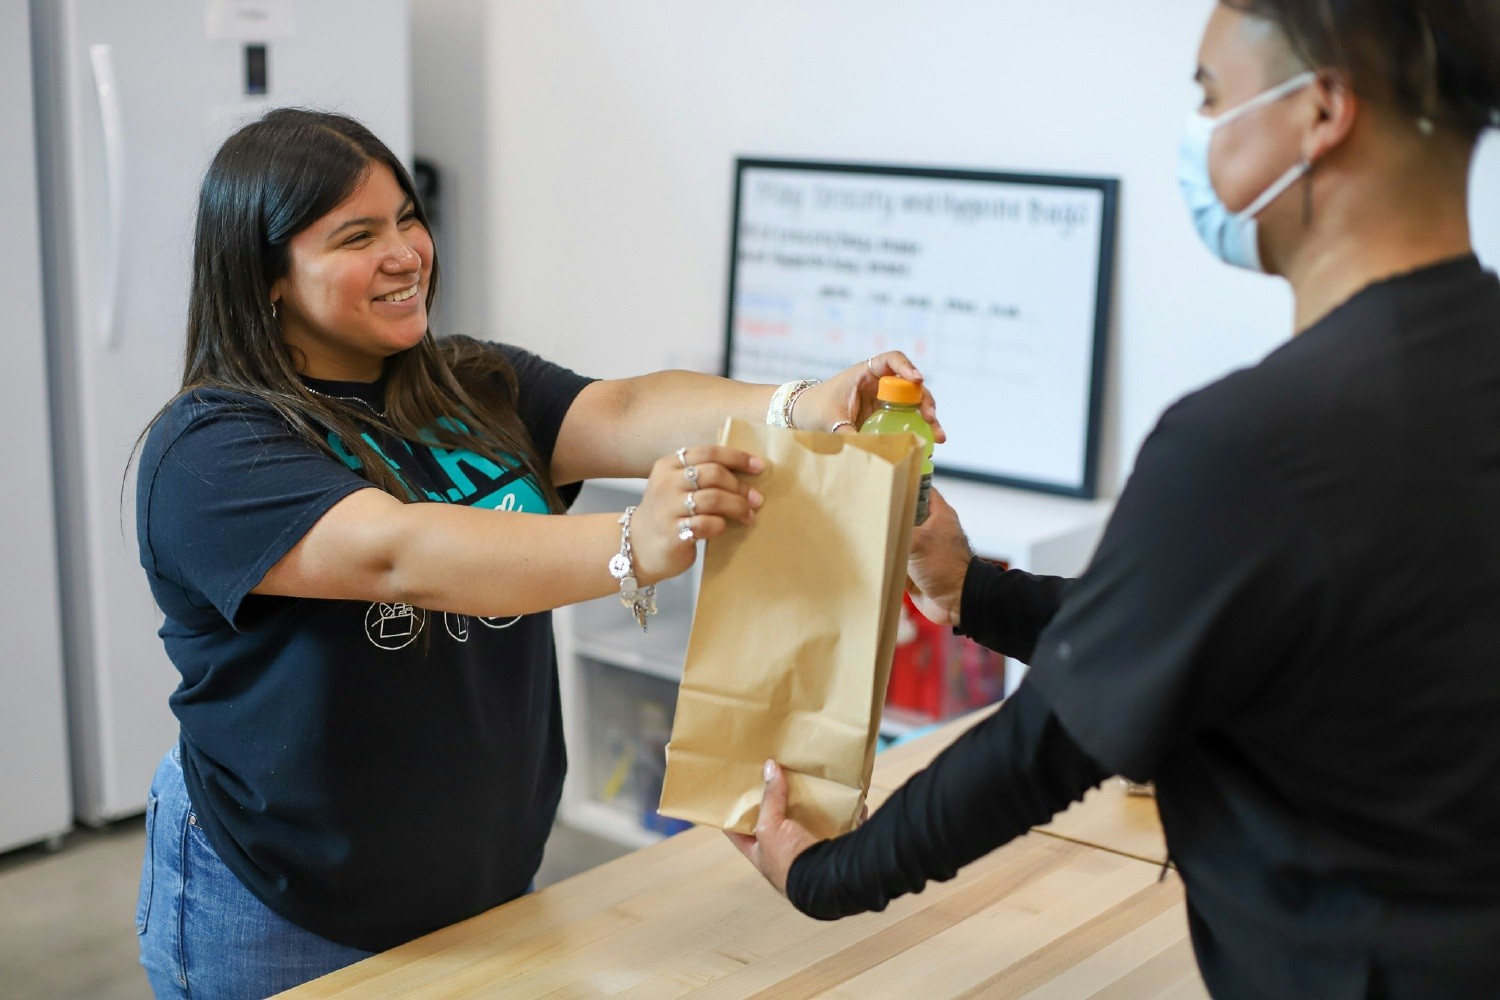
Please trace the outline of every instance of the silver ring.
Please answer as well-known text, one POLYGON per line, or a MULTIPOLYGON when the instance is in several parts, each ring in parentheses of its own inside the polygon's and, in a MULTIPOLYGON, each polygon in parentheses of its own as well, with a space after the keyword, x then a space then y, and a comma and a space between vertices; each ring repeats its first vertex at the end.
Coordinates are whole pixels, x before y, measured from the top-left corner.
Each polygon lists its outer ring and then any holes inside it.
POLYGON ((699 469, 694 465, 689 465, 684 468, 684 474, 687 480, 690 484, 692 490, 697 490, 699 487, 699 469))
POLYGON ((866 359, 866 365, 867 369, 871 375, 875 374, 873 367, 873 356, 871 356, 866 359))
POLYGON ((845 419, 841 419, 834 422, 830 428, 830 433, 837 432, 840 427, 845 426, 853 427, 853 423, 850 421, 845 419))
POLYGON ((686 468, 688 464, 685 458, 686 446, 685 446, 678 449, 675 454, 678 461, 681 467, 686 468))
POLYGON ((695 535, 690 523, 690 519, 685 518, 678 521, 678 539, 685 542, 691 542, 695 540, 695 535))
POLYGON ((696 506, 695 491, 689 491, 684 498, 684 505, 690 517, 696 515, 696 506))

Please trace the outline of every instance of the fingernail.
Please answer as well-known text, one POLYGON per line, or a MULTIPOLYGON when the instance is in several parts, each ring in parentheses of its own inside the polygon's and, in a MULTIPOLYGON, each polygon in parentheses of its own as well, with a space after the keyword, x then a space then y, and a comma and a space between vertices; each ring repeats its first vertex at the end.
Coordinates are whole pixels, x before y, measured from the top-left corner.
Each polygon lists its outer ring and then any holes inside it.
POLYGON ((753 508, 758 508, 762 506, 764 502, 764 496, 757 490, 751 489, 747 496, 748 501, 753 508))
POLYGON ((751 456, 747 464, 751 472, 760 472, 764 470, 765 466, 765 462, 758 457, 751 456))
POLYGON ((774 779, 776 771, 776 765, 773 760, 767 760, 763 767, 764 780, 768 783, 774 779))

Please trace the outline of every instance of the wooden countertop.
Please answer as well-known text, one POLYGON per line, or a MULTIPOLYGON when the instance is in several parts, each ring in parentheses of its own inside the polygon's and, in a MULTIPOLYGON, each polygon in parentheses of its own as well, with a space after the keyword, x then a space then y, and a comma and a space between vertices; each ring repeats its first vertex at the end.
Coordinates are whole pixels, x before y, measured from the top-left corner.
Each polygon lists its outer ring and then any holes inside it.
MULTIPOLYGON (((716 829, 694 829, 283 994, 284 998, 547 998, 551 1000, 598 998, 726 1000, 1005 997, 1051 1000, 1081 998, 1199 1000, 1206 997, 1188 942, 1181 881, 1173 874, 1160 881, 1165 850, 1153 799, 1127 796, 1113 780, 1055 820, 970 866, 951 881, 894 902, 885 912, 823 923, 803 916, 772 890, 716 829)), ((870 798, 873 807, 983 713, 878 756, 870 798)))

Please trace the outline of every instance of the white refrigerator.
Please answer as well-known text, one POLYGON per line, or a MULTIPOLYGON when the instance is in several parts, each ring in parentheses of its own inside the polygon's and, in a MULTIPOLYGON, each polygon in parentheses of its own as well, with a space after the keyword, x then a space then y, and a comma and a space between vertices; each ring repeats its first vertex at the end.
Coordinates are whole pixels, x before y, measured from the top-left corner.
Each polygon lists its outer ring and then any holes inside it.
POLYGON ((31 0, 41 183, 48 347, 74 812, 83 823, 101 823, 142 810, 153 768, 178 735, 167 701, 178 680, 156 633, 162 620, 146 585, 135 542, 133 468, 127 476, 127 458, 150 418, 176 392, 181 372, 194 210, 200 178, 216 146, 235 126, 273 107, 292 104, 340 111, 365 121, 407 164, 411 163, 410 13, 407 0, 31 0))
POLYGON ((52 475, 47 418, 47 399, 30 54, 26 0, 0 0, 0 11, 9 30, 0 35, 0 110, 0 229, 0 272, 6 279, 5 357, 8 370, 5 392, 0 393, 0 427, 5 437, 8 473, 0 483, 0 637, 0 851, 62 835, 71 825, 58 602, 52 475))

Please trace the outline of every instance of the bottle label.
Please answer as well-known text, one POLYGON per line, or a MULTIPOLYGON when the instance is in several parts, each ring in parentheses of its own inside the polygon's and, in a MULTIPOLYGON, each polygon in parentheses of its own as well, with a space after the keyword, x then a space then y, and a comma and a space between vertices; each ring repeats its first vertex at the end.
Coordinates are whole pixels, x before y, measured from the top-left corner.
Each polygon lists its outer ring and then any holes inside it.
POLYGON ((914 524, 921 526, 927 519, 930 512, 930 493, 933 475, 929 473, 921 476, 917 500, 914 524))

